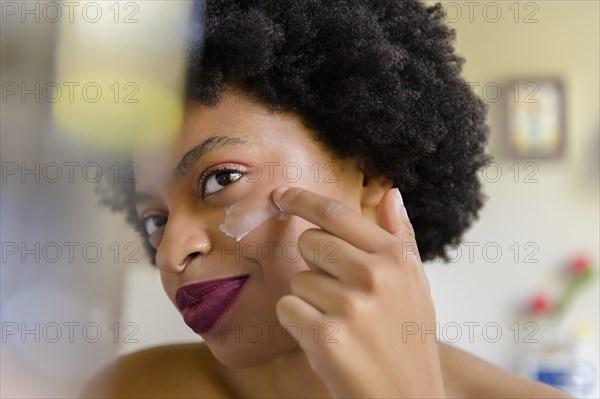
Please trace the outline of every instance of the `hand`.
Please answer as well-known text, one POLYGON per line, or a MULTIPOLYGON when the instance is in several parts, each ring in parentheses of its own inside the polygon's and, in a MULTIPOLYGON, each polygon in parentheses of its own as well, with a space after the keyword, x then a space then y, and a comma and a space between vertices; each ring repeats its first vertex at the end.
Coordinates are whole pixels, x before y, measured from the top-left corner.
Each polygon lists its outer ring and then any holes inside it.
POLYGON ((418 253, 414 232, 397 189, 391 189, 383 197, 377 209, 377 225, 341 202, 298 188, 279 188, 273 191, 273 199, 286 213, 298 216, 320 227, 308 229, 299 236, 298 245, 302 256, 312 270, 296 273, 291 282, 292 295, 285 295, 277 303, 276 310, 280 323, 299 326, 304 333, 300 334, 290 329, 291 336, 299 335, 298 343, 306 354, 312 368, 323 380, 335 397, 395 397, 441 398, 445 396, 435 331, 435 312, 429 285, 418 253), (338 250, 332 257, 315 256, 315 242, 321 250, 332 245, 338 250), (315 326, 324 330, 317 340, 314 333, 315 326))

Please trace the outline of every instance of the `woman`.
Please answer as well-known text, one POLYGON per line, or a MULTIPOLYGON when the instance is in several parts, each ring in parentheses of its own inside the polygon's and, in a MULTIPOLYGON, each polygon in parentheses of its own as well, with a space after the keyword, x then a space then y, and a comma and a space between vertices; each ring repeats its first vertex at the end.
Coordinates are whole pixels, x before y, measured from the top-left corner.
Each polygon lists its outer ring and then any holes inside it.
POLYGON ((125 209, 131 222, 142 233, 167 294, 190 327, 204 338, 205 344, 175 345, 151 349, 121 358, 93 380, 82 396, 200 397, 569 397, 558 390, 518 377, 436 340, 434 308, 422 261, 445 256, 445 247, 459 242, 462 234, 476 218, 483 201, 476 172, 487 162, 485 108, 460 77, 462 59, 453 54, 453 32, 444 25, 441 6, 427 8, 418 1, 229 1, 207 1, 205 47, 192 47, 187 82, 187 105, 182 132, 165 147, 150 151, 137 146, 132 155, 139 168, 135 185, 121 185, 107 201, 115 208, 125 209))

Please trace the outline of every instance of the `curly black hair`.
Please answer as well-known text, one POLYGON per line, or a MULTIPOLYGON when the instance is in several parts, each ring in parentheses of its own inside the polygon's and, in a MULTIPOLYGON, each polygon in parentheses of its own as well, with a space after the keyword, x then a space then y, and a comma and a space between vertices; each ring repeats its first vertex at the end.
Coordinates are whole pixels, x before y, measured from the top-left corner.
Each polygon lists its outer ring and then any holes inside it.
MULTIPOLYGON (((477 218, 484 201, 477 173, 491 159, 484 151, 490 131, 485 121, 487 108, 460 76, 464 59, 454 54, 455 31, 445 25, 442 4, 428 6, 415 0, 206 0, 205 9, 196 8, 194 13, 205 16, 203 41, 192 41, 189 53, 185 99, 209 106, 217 105, 227 87, 235 87, 259 101, 270 110, 296 113, 319 142, 340 158, 352 157, 363 160, 373 171, 388 176, 401 191, 413 225, 421 258, 425 261, 438 257, 447 261, 446 247, 460 244, 462 234, 477 218)), ((115 209, 126 209, 130 220, 140 233, 143 229, 129 200, 133 191, 131 186, 117 195, 113 192, 106 201, 115 209)))

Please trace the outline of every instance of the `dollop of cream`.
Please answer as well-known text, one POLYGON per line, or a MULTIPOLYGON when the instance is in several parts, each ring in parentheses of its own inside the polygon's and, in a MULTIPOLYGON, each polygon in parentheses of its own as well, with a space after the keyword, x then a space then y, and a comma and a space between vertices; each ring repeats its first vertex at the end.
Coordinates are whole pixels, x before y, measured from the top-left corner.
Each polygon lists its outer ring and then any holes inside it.
POLYGON ((280 220, 285 220, 289 217, 285 212, 281 210, 270 200, 245 200, 232 205, 226 211, 224 223, 219 226, 220 230, 230 237, 234 237, 237 243, 250 232, 268 220, 276 217, 280 220))

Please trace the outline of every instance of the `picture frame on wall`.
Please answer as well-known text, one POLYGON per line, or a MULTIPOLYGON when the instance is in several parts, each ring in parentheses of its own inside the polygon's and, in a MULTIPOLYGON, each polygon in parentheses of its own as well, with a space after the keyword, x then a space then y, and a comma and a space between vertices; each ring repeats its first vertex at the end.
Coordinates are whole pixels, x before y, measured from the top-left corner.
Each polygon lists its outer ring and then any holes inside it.
POLYGON ((563 156, 566 143, 564 104, 564 88, 560 79, 516 79, 506 83, 505 100, 505 146, 508 157, 519 159, 546 159, 559 158, 563 156))

